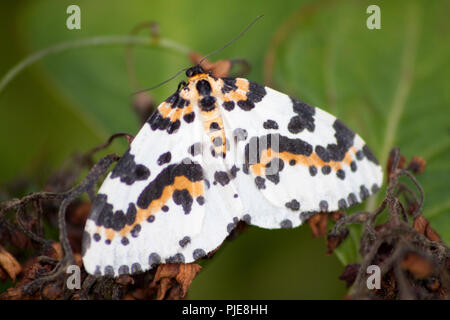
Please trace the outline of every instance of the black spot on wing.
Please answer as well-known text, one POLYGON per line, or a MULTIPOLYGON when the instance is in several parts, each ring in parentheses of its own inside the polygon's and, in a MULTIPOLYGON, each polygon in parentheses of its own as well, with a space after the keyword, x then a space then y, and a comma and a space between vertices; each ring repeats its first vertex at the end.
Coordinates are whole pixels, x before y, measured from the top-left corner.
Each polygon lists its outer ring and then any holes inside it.
POLYGON ((214 180, 219 183, 219 184, 223 186, 227 185, 230 181, 230 177, 228 176, 227 172, 221 171, 216 171, 214 175, 214 180))
POLYGON ((236 228, 239 221, 240 220, 236 217, 234 217, 232 222, 227 225, 227 232, 230 233, 236 228))
POLYGON ((122 230, 125 225, 126 225, 127 219, 126 215, 124 214, 122 210, 118 210, 113 214, 112 219, 111 225, 114 230, 117 231, 118 231, 122 230))
POLYGON ((140 264, 138 263, 133 263, 131 266, 131 273, 133 274, 137 274, 142 272, 142 268, 140 264))
POLYGON ((128 185, 132 185, 135 181, 146 180, 150 175, 150 170, 145 166, 141 164, 137 164, 134 160, 135 156, 130 153, 130 149, 128 149, 121 158, 111 173, 111 179, 119 177, 121 182, 125 183, 128 185))
POLYGON ((189 147, 188 146, 188 151, 192 156, 196 156, 202 153, 203 151, 202 144, 200 142, 196 142, 198 143, 195 143, 189 147))
POLYGON ((328 210, 328 202, 325 200, 321 200, 319 204, 319 208, 321 212, 327 212, 328 210))
POLYGON ((175 204, 180 205, 181 205, 185 214, 189 214, 191 211, 192 206, 193 202, 193 199, 188 190, 184 189, 182 190, 175 190, 172 197, 175 204))
POLYGON ((339 169, 336 171, 336 175, 339 179, 344 180, 345 178, 345 171, 341 169, 339 169))
POLYGON ((247 93, 246 94, 247 99, 245 100, 239 100, 237 103, 240 108, 245 111, 249 111, 253 109, 255 107, 255 103, 260 102, 266 94, 266 90, 265 90, 264 86, 261 85, 255 82, 250 81, 249 84, 249 89, 247 93))
POLYGON ((118 272, 119 275, 125 275, 130 273, 129 267, 127 265, 123 265, 119 267, 118 272))
POLYGON ((260 162, 260 157, 263 151, 270 148, 275 152, 281 153, 282 152, 287 152, 298 155, 303 155, 310 156, 312 152, 313 148, 310 144, 305 141, 301 139, 291 139, 287 137, 281 135, 277 133, 259 137, 252 137, 249 142, 245 147, 245 160, 244 164, 255 164, 260 162))
POLYGON ((115 273, 114 270, 113 266, 109 265, 107 266, 105 266, 104 271, 104 275, 107 276, 113 277, 115 273))
POLYGON ((278 158, 273 158, 270 162, 266 164, 265 169, 265 174, 267 179, 275 184, 278 184, 280 180, 279 173, 279 172, 283 170, 284 166, 284 162, 282 159, 278 158))
POLYGON ((293 199, 291 201, 286 203, 285 206, 290 209, 294 211, 298 211, 300 208, 300 204, 297 200, 293 199))
POLYGON ((248 135, 248 131, 242 128, 238 128, 233 131, 233 135, 236 141, 245 141, 247 139, 248 135))
POLYGON ((326 165, 322 167, 321 170, 324 175, 327 175, 331 173, 331 167, 328 165, 326 165))
POLYGON ((316 175, 318 171, 316 167, 314 165, 310 165, 312 166, 309 166, 309 172, 311 176, 315 176, 316 175))
POLYGON ((271 175, 266 175, 267 180, 271 181, 272 183, 277 184, 280 182, 280 178, 279 174, 273 174, 271 175))
POLYGON ((238 89, 236 85, 236 79, 234 78, 222 78, 224 85, 222 89, 222 93, 224 93, 224 94, 229 92, 234 91, 238 89))
POLYGON ((168 125, 167 131, 170 135, 171 134, 175 132, 180 128, 181 124, 180 120, 177 119, 176 121, 172 122, 170 122, 169 127, 168 125))
POLYGON ((292 221, 288 219, 286 219, 280 222, 280 227, 282 228, 289 229, 287 228, 292 228, 293 226, 292 221))
POLYGON ((168 152, 161 154, 157 161, 157 164, 161 166, 162 165, 171 161, 171 153, 169 150, 168 152))
POLYGON ((129 204, 126 215, 126 222, 128 225, 132 225, 134 222, 136 217, 137 211, 134 203, 129 203, 129 204))
POLYGON ((153 267, 156 265, 160 264, 161 260, 161 258, 159 254, 154 252, 149 255, 149 264, 152 268, 153 267))
POLYGON ((354 193, 350 193, 347 198, 348 204, 350 206, 352 206, 358 203, 358 201, 356 195, 354 193))
POLYGON ((276 157, 271 160, 271 161, 267 163, 265 167, 265 171, 266 175, 270 175, 277 174, 283 170, 284 168, 284 161, 281 159, 277 157, 276 157))
POLYGON ((165 102, 169 103, 170 104, 172 108, 183 108, 189 104, 189 101, 184 99, 180 96, 179 92, 177 91, 166 99, 165 102))
POLYGON ((99 193, 94 200, 89 218, 95 222, 97 226, 102 226, 106 228, 111 228, 117 231, 121 230, 126 224, 130 225, 134 223, 136 215, 136 209, 134 204, 130 203, 126 215, 122 210, 118 210, 113 213, 113 206, 107 202, 107 195, 99 193))
POLYGON ((102 274, 101 269, 100 271, 100 267, 98 264, 95 269, 94 274, 96 276, 101 276, 102 274))
POLYGON ((141 230, 141 226, 142 225, 138 224, 134 226, 130 232, 130 233, 132 236, 132 237, 136 238, 138 237, 141 230))
POLYGON ((363 152, 360 150, 358 150, 355 155, 358 161, 359 159, 359 161, 363 160, 364 156, 363 152))
POLYGON ((200 259, 201 258, 205 256, 206 256, 206 252, 202 249, 200 248, 193 250, 193 256, 194 260, 200 259))
POLYGON ((235 106, 235 102, 233 101, 224 101, 222 105, 224 109, 228 111, 232 111, 233 110, 235 106))
POLYGON ((346 209, 348 207, 347 204, 346 200, 344 199, 340 199, 338 202, 338 208, 341 209, 346 209))
POLYGON ((182 238, 179 242, 180 247, 184 248, 187 245, 191 242, 191 238, 188 236, 186 236, 182 238))
MULTIPOLYGON (((173 121, 172 123, 169 117, 163 117, 157 108, 147 121, 153 131, 158 130, 166 130, 170 134, 175 132, 179 129, 181 124, 180 120, 173 121)), ((179 92, 176 92, 166 99, 166 102, 169 103, 172 109, 181 109, 188 105, 189 105, 189 101, 182 98, 179 94, 179 92)), ((194 114, 192 112, 192 116, 188 116, 186 121, 186 122, 193 121, 194 114), (192 119, 189 118, 192 117, 192 119)))
POLYGON ((147 121, 153 131, 158 130, 166 130, 170 124, 171 122, 169 118, 165 118, 159 113, 158 108, 149 118, 147 121))
POLYGON ((205 198, 202 196, 200 196, 196 198, 197 203, 200 205, 204 205, 205 201, 205 198))
POLYGON ((249 86, 249 90, 247 93, 247 99, 253 102, 254 103, 260 102, 264 97, 266 94, 266 92, 265 87, 255 82, 250 81, 249 86))
POLYGON ((279 129, 279 127, 276 121, 269 119, 263 123, 263 128, 266 129, 279 129))
POLYGON ((296 134, 301 132, 305 129, 311 132, 313 132, 315 128, 314 119, 315 112, 315 108, 303 102, 298 101, 291 97, 293 105, 293 110, 297 115, 291 118, 288 127, 289 132, 296 134))
POLYGON ((236 177, 237 171, 238 173, 240 169, 238 168, 236 167, 238 166, 233 165, 233 166, 230 170, 229 172, 231 176, 231 178, 235 179, 234 178, 236 177))
POLYGON ((265 183, 265 179, 259 176, 258 175, 255 179, 255 183, 258 189, 264 189, 266 188, 265 183))
POLYGON ((366 145, 364 145, 362 149, 362 151, 366 158, 370 161, 377 165, 379 164, 378 160, 377 159, 372 152, 370 148, 366 145))
POLYGON ((129 242, 128 238, 124 237, 121 239, 122 246, 123 245, 125 246, 129 244, 129 242))
POLYGON ((193 112, 186 114, 183 116, 183 118, 186 123, 190 123, 194 121, 195 117, 195 113, 193 112))
MULTIPOLYGON (((192 162, 190 163, 182 163, 169 165, 160 172, 147 186, 138 197, 137 204, 139 208, 147 208, 150 204, 153 201, 160 198, 165 187, 173 184, 176 177, 183 176, 193 182, 199 181, 203 180, 203 169, 198 163, 192 162)), ((175 196, 175 191, 173 196, 183 207, 186 211, 190 210, 190 206, 188 203, 186 192, 189 193, 186 189, 185 192, 179 193, 175 196)), ((192 205, 192 198, 189 194, 190 202, 192 205)))
POLYGON ((329 144, 325 147, 319 145, 315 147, 315 151, 320 158, 325 162, 334 161, 342 161, 344 158, 346 153, 353 144, 355 133, 346 126, 340 120, 336 119, 333 125, 335 132, 335 136, 338 144, 329 144))
POLYGON ((214 109, 215 107, 216 98, 212 96, 206 96, 199 101, 199 104, 202 110, 205 111, 210 111, 214 109))
POLYGON ((360 188, 360 194, 359 194, 361 199, 364 200, 369 197, 370 194, 368 189, 363 185, 361 185, 360 188))
POLYGON ((170 257, 166 258, 165 262, 168 263, 184 263, 185 259, 184 255, 180 253, 178 253, 170 257))

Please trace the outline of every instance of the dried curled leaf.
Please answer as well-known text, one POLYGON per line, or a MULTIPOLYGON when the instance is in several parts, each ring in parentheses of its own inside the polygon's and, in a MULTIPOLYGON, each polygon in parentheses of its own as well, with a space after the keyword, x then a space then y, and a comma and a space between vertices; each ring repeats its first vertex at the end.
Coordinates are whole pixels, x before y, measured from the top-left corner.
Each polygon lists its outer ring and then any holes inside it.
POLYGON ((193 263, 188 264, 165 264, 159 265, 153 281, 152 286, 156 286, 159 284, 157 295, 157 299, 161 300, 165 298, 172 299, 179 299, 184 297, 192 281, 201 269, 200 265, 193 263))
MULTIPOLYGON (((213 76, 218 77, 226 77, 229 75, 232 65, 231 61, 229 60, 220 60, 216 62, 212 63, 206 59, 202 61, 201 66, 204 70, 206 72, 211 72, 213 76)), ((189 55, 190 60, 195 64, 199 63, 203 56, 196 52, 191 52, 189 55)))
POLYGON ((424 279, 428 277, 432 274, 433 270, 433 266, 429 261, 422 257, 414 253, 410 253, 406 255, 401 264, 402 268, 408 271, 414 275, 418 279, 424 279))
POLYGON ((346 286, 349 287, 353 284, 356 278, 361 266, 359 263, 354 263, 356 264, 350 264, 346 265, 346 266, 343 273, 339 276, 339 279, 344 281, 346 282, 346 286))
POLYGON ((412 157, 409 164, 407 168, 411 171, 416 174, 421 174, 424 172, 426 164, 426 162, 423 158, 416 156, 414 157, 412 157))
POLYGON ((20 287, 15 287, 13 288, 9 288, 4 292, 1 294, 0 295, 0 300, 20 300, 24 299, 22 295, 22 288, 20 287))
POLYGON ((428 238, 429 240, 434 241, 440 242, 441 240, 440 236, 439 235, 435 230, 431 228, 429 221, 424 217, 423 216, 419 216, 414 219, 413 227, 416 230, 421 234, 428 238))
POLYGON ((312 217, 308 219, 308 224, 310 227, 312 231, 314 237, 322 237, 326 235, 327 234, 328 220, 328 213, 321 212, 312 216, 312 217))
POLYGON ((21 266, 18 262, 4 247, 0 245, 0 268, 1 268, 6 272, 13 282, 15 281, 18 274, 22 271, 22 267, 21 266))
POLYGON ((8 276, 5 271, 3 271, 0 267, 0 281, 5 281, 8 277, 8 276))
POLYGON ((49 249, 49 253, 47 254, 46 255, 52 258, 59 260, 63 257, 63 251, 60 243, 58 242, 53 242, 51 246, 51 249, 49 249))

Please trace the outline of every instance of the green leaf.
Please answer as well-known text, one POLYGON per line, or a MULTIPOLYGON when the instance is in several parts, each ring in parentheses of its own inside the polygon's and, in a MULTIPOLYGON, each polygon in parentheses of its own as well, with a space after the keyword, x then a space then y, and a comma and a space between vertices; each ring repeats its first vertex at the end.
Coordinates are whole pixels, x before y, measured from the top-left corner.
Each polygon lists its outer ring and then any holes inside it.
MULTIPOLYGON (((450 142, 448 116, 450 78, 445 72, 449 67, 449 33, 446 14, 450 9, 441 2, 380 1, 382 30, 368 30, 365 23, 368 1, 283 1, 283 5, 276 1, 217 1, 175 1, 169 7, 166 1, 79 1, 82 17, 82 30, 69 31, 65 28, 66 10, 71 1, 59 0, 28 1, 15 9, 14 14, 7 14, 2 2, 0 11, 14 28, 14 36, 5 28, 1 34, 14 45, 15 51, 0 64, 4 72, 26 55, 57 43, 97 36, 124 35, 140 22, 152 20, 159 23, 162 36, 204 53, 213 51, 237 35, 245 25, 261 13, 266 15, 244 37, 213 58, 245 58, 252 64, 252 71, 247 78, 262 83, 268 67, 266 52, 272 50, 272 36, 288 22, 287 36, 277 48, 273 66, 276 89, 331 111, 364 137, 380 158, 385 144, 388 120, 394 110, 401 111, 391 131, 392 144, 399 145, 407 156, 422 155, 429 162, 426 171, 420 178, 426 192, 425 213, 446 241, 450 240, 449 202, 446 197, 450 142), (410 72, 411 82, 404 81, 404 64, 410 72)), ((2 150, 9 150, 0 163, 10 177, 28 167, 30 172, 41 172, 34 162, 47 163, 45 159, 52 158, 51 166, 67 156, 68 150, 85 150, 117 131, 136 133, 139 128, 137 120, 129 106, 132 91, 125 67, 123 46, 78 49, 44 59, 11 83, 0 102, 1 117, 12 127, 19 128, 17 135, 11 136, 2 150)), ((221 248, 193 283, 189 298, 341 298, 345 291, 344 283, 337 279, 343 268, 335 256, 327 256, 323 239, 312 239, 307 225, 293 230, 267 230, 252 228, 232 243, 221 248)), ((143 87, 149 87, 167 79, 180 69, 189 66, 187 58, 181 55, 141 47, 135 49, 137 77, 143 87)), ((353 227, 351 235, 337 254, 344 263, 358 260, 359 231, 353 227)), ((175 90, 180 78, 150 93, 161 102, 175 90)), ((2 136, 9 133, 5 126, 2 136)), ((4 57, 12 51, 4 50, 4 57)))
MULTIPOLYGON (((449 89, 450 85, 450 35, 447 15, 449 3, 438 1, 377 1, 381 11, 381 30, 371 30, 367 29, 365 20, 369 15, 364 13, 371 1, 337 3, 333 6, 324 7, 296 22, 276 52, 274 71, 277 88, 291 93, 298 98, 333 113, 361 135, 384 165, 391 147, 398 146, 406 157, 421 156, 428 162, 425 173, 418 178, 425 191, 425 201, 424 214, 446 242, 450 243, 450 204, 448 200, 450 157, 449 89)), ((336 253, 343 263, 355 262, 358 258, 357 252, 359 240, 353 229, 350 237, 336 253)), ((378 205, 384 193, 384 189, 367 201, 365 209, 372 210, 378 205)))
MULTIPOLYGON (((252 5, 236 1, 224 4, 201 1, 194 5, 185 1, 177 1, 173 3, 174 10, 169 10, 165 2, 133 1, 133 6, 119 1, 108 2, 102 1, 83 1, 79 4, 81 11, 81 30, 69 30, 65 27, 66 9, 70 2, 48 0, 29 3, 19 14, 19 32, 28 50, 32 52, 57 43, 97 36, 114 35, 126 35, 137 25, 145 21, 157 21, 161 35, 204 54, 218 49, 241 32, 244 27, 260 13, 249 12, 245 15, 235 15, 237 8, 251 9, 252 5), (207 12, 220 12, 220 19, 207 12), (206 10, 202 12, 202 3, 206 10), (206 25, 215 26, 207 29, 206 25), (217 30, 221 30, 220 37, 217 30)), ((116 46, 106 47, 82 48, 69 51, 43 59, 39 64, 48 80, 70 101, 74 111, 82 116, 90 126, 102 133, 127 132, 134 134, 138 129, 138 123, 134 113, 129 111, 133 97, 129 95, 134 91, 127 73, 124 54, 125 46, 116 46)), ((142 88, 151 87, 169 78, 181 69, 191 65, 186 54, 178 54, 159 49, 144 48, 141 46, 134 49, 137 79, 142 88)), ((254 73, 261 73, 261 68, 258 64, 258 59, 262 59, 264 43, 269 41, 268 35, 273 28, 271 21, 283 19, 284 11, 297 6, 297 1, 289 1, 283 9, 275 3, 265 3, 261 10, 272 13, 255 26, 244 39, 218 55, 213 59, 240 57, 248 59, 254 67, 254 73)), ((185 79, 183 74, 175 80, 151 92, 157 102, 161 102, 176 90, 178 82, 185 79)), ((149 32, 145 28, 141 33, 148 36, 149 32)))

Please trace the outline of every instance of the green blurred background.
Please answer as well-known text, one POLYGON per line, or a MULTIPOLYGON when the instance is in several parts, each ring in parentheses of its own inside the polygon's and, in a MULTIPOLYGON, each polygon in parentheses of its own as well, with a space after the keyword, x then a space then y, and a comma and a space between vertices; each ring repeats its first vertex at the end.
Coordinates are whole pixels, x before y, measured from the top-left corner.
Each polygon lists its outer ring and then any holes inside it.
MULTIPOLYGON (((2 47, 0 54, 0 77, 28 54, 60 42, 107 35, 126 35, 137 23, 153 20, 159 23, 161 36, 202 53, 212 52, 234 37, 257 15, 266 14, 244 37, 212 59, 245 58, 253 67, 247 78, 273 87, 335 114, 363 137, 383 162, 391 146, 398 145, 407 157, 418 155, 427 160, 427 170, 419 179, 426 191, 425 215, 446 242, 450 243, 450 89, 450 34, 448 19, 450 1, 238 1, 140 1, 96 0, 84 1, 42 0, 38 1, 0 1, 0 31, 2 47), (72 3, 81 7, 81 30, 68 30, 66 9, 72 3), (366 9, 372 3, 381 7, 381 30, 368 30, 366 9)), ((0 93, 0 187, 22 176, 34 181, 36 192, 61 162, 75 151, 84 151, 104 141, 114 132, 136 133, 139 128, 138 119, 130 107, 132 87, 125 69, 124 46, 116 45, 75 49, 45 58, 24 71, 0 93)), ((193 282, 189 295, 192 299, 236 298, 259 299, 341 299, 346 293, 345 283, 338 279, 346 263, 357 261, 358 229, 354 230, 336 255, 326 256, 325 239, 314 239, 308 226, 290 230, 265 230, 252 227, 234 241, 223 246, 193 282)), ((151 86, 170 77, 179 69, 189 66, 189 60, 183 54, 140 46, 135 49, 137 79, 145 86, 151 86)), ((158 103, 175 90, 181 77, 151 92, 158 103)), ((127 148, 124 143, 115 142, 108 151, 121 153, 127 148)), ((374 208, 381 197, 371 199, 357 209, 374 208)))

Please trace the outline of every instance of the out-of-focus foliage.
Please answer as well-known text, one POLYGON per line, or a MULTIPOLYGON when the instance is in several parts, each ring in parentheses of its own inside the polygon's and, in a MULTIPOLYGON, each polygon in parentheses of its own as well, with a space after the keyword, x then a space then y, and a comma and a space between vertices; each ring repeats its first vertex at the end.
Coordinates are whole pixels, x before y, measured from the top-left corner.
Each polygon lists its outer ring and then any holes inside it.
MULTIPOLYGON (((277 52, 273 69, 277 86, 314 105, 322 106, 340 118, 363 137, 380 160, 384 162, 391 148, 396 144, 408 158, 420 154, 427 162, 426 173, 419 178, 425 191, 425 201, 424 214, 446 242, 450 243, 450 199, 448 195, 450 188, 449 172, 450 160, 450 30, 446 13, 450 8, 450 2, 434 1, 380 1, 382 28, 376 32, 363 27, 362 9, 367 7, 368 2, 343 2, 335 1, 334 5, 320 6, 301 23, 292 28, 277 52)), ((348 241, 337 251, 340 258, 347 263, 356 261, 355 248, 359 239, 354 232, 352 241, 348 241)), ((365 208, 373 209, 381 198, 380 194, 369 201, 365 208)))
MULTIPOLYGON (((446 242, 450 242, 450 201, 446 193, 450 190, 449 170, 450 156, 450 72, 450 32, 446 14, 450 8, 449 2, 440 1, 376 1, 381 8, 382 30, 367 30, 366 25, 368 1, 283 1, 282 5, 275 1, 170 1, 77 1, 81 8, 82 30, 69 31, 66 27, 66 8, 72 1, 44 0, 40 1, 1 2, 0 7, 0 32, 5 49, 0 52, 0 75, 4 73, 27 54, 59 42, 95 36, 126 34, 138 23, 153 20, 159 23, 161 35, 203 53, 213 51, 238 34, 246 24, 261 13, 266 15, 243 38, 213 58, 246 58, 254 67, 247 77, 261 83, 269 83, 277 89, 334 113, 366 140, 380 160, 384 161, 391 146, 398 145, 406 156, 421 155, 428 163, 425 173, 420 179, 426 192, 426 205, 424 214, 446 242)), ((0 97, 0 151, 0 184, 21 176, 27 176, 42 182, 62 160, 74 151, 87 149, 103 141, 114 132, 136 133, 139 128, 138 121, 130 106, 132 88, 126 72, 123 46, 77 49, 45 59, 16 78, 0 97)), ((342 298, 346 286, 337 278, 343 269, 336 256, 325 256, 324 239, 312 239, 310 229, 306 226, 291 230, 265 230, 252 227, 233 242, 222 247, 194 281, 190 291, 189 298, 342 298)), ((172 76, 176 71, 189 65, 188 57, 162 50, 139 47, 134 50, 138 81, 145 86, 151 86, 172 76)), ((343 263, 357 260, 358 231, 356 227, 337 254, 343 263)), ((150 93, 160 102, 175 90, 182 77, 150 93)), ((127 146, 116 143, 110 150, 120 153, 127 146)), ((374 198, 365 206, 373 209, 378 199, 374 198)))

